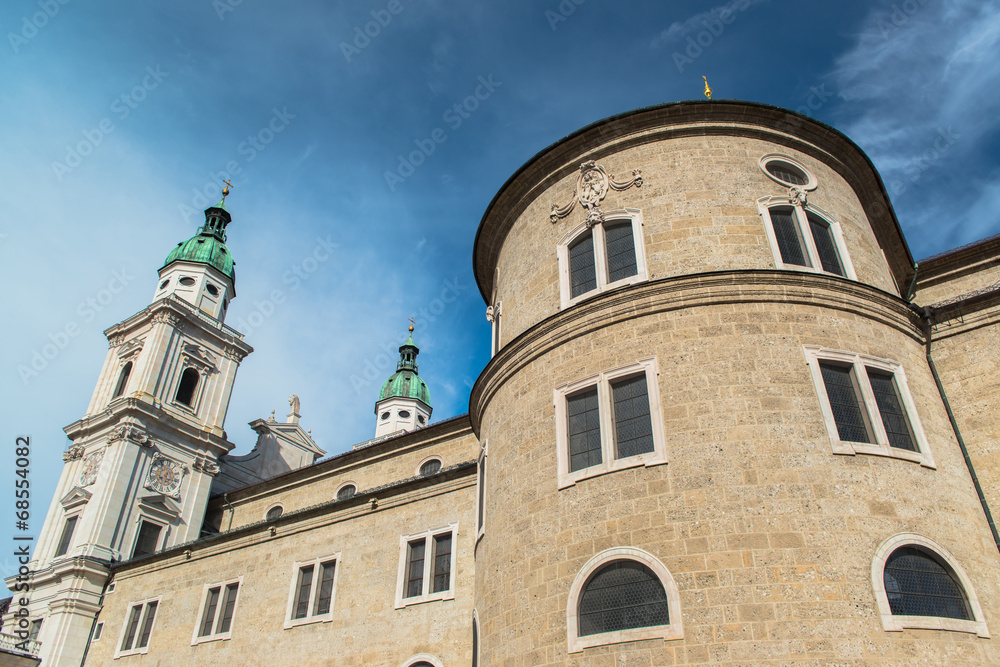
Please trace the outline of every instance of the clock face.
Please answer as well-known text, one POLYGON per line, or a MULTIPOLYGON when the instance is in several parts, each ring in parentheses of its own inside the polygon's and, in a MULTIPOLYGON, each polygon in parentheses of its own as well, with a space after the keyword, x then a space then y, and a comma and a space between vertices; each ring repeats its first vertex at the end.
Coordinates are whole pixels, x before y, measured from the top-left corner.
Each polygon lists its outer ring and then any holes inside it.
POLYGON ((94 452, 90 454, 84 459, 80 479, 80 486, 86 486, 94 483, 103 457, 103 449, 102 451, 94 452))
POLYGON ((153 490, 170 495, 176 495, 180 485, 181 479, 181 472, 178 465, 172 461, 160 458, 155 460, 150 469, 147 481, 147 486, 153 490))

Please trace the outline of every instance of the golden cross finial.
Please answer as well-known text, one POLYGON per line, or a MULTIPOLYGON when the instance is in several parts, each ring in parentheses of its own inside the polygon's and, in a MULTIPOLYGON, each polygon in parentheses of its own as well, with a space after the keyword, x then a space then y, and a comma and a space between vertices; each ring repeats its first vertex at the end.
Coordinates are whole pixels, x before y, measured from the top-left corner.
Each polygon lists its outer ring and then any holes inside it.
POLYGON ((703 79, 705 83, 704 91, 703 92, 707 99, 711 100, 712 96, 712 90, 707 81, 707 77, 703 75, 703 79))
POLYGON ((230 189, 232 186, 230 180, 224 180, 225 186, 222 192, 223 200, 224 202, 225 197, 230 194, 230 189))
POLYGON ((410 325, 408 330, 411 334, 414 330, 414 325, 415 321, 413 317, 409 318, 410 325))

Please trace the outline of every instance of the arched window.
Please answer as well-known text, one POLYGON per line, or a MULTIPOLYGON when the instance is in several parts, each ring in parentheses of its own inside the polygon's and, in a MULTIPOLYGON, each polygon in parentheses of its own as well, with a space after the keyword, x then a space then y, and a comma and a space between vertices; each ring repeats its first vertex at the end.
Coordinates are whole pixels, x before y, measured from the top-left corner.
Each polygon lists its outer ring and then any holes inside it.
POLYGON ((112 398, 118 398, 124 394, 133 365, 131 361, 123 366, 120 372, 119 379, 112 398))
POLYGON ((419 476, 427 476, 432 475, 440 471, 442 465, 440 459, 435 458, 426 461, 422 463, 419 469, 419 476))
POLYGON ((412 657, 403 663, 401 667, 442 667, 442 663, 436 657, 426 654, 420 654, 412 657))
POLYGON ((478 667, 479 663, 479 635, 478 618, 475 610, 473 614, 472 635, 472 667, 478 667))
POLYGON ((653 555, 639 549, 620 547, 607 550, 595 556, 581 569, 571 588, 567 610, 568 651, 574 653, 589 647, 656 638, 678 639, 683 636, 677 588, 669 572, 653 555))
POLYGON ((338 500, 346 500, 352 497, 356 494, 356 486, 352 484, 346 484, 337 491, 336 498, 338 500))
POLYGON ((183 373, 176 393, 175 400, 186 405, 191 406, 198 383, 199 379, 199 373, 194 368, 186 368, 183 373))
POLYGON ((280 505, 276 505, 267 511, 265 518, 266 521, 272 521, 277 519, 281 517, 283 513, 283 507, 280 505))
POLYGON ((878 550, 873 563, 872 578, 884 630, 898 631, 908 628, 950 630, 975 633, 981 636, 989 636, 982 612, 968 578, 952 556, 943 547, 924 537, 913 534, 902 534, 889 539, 878 550))

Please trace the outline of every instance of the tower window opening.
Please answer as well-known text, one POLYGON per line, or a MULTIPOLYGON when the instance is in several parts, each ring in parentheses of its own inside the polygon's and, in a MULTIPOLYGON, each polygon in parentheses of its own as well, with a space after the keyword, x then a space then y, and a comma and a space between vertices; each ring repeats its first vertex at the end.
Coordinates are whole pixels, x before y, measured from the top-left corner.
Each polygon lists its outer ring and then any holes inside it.
POLYGON ((191 277, 187 276, 180 278, 179 282, 181 285, 189 287, 194 285, 196 281, 191 277))
POLYGON ((169 283, 169 279, 165 279, 167 280, 164 280, 160 283, 159 288, 161 290, 166 288, 169 283))
POLYGON ((209 284, 206 286, 206 290, 213 296, 218 296, 219 294, 219 290, 215 285, 209 284))
POLYGON ((192 406, 195 390, 198 384, 199 378, 199 374, 194 368, 186 368, 183 373, 176 393, 175 400, 190 407, 192 406))
POLYGON ((66 519, 57 549, 54 555, 56 557, 62 556, 66 554, 71 544, 79 516, 73 516, 66 519))
POLYGON ((124 394, 130 375, 133 365, 131 361, 130 361, 125 364, 121 370, 118 382, 114 391, 113 398, 118 398, 124 394))
POLYGON ((410 412, 405 410, 400 410, 398 414, 399 417, 403 419, 408 419, 410 416, 410 412))

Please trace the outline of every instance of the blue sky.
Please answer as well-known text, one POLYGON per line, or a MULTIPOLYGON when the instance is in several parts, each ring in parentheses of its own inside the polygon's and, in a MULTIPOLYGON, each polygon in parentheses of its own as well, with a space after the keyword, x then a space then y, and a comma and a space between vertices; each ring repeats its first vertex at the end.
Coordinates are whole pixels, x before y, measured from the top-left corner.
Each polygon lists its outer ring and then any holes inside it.
MULTIPOLYGON (((245 423, 274 411, 283 416, 291 393, 301 396, 303 424, 327 452, 337 453, 373 435, 375 397, 410 318, 415 316, 422 374, 430 387, 436 420, 466 412, 470 387, 489 358, 489 328, 471 270, 472 241, 482 212, 503 182, 533 154, 584 125, 637 107, 700 97, 706 74, 718 98, 742 99, 802 110, 851 136, 880 169, 915 258, 923 257, 1000 232, 1000 3, 969 0, 813 3, 741 0, 725 3, 575 0, 523 2, 408 0, 272 3, 255 0, 206 0, 159 3, 12 0, 0 6, 0 283, 4 285, 0 383, 4 420, 0 480, 13 481, 15 436, 32 436, 33 533, 39 530, 62 464, 63 427, 83 416, 108 347, 102 330, 149 305, 162 261, 173 246, 194 234, 206 205, 217 200, 224 171, 233 178, 229 245, 237 262, 237 292, 228 319, 256 349, 239 371, 226 429, 242 454, 256 439, 245 423), (34 354, 69 327, 76 332, 37 375, 25 374, 34 354), (453 106, 479 91, 478 108, 459 114, 453 106), (338 245, 324 262, 305 261, 329 242, 338 245), (418 166, 399 163, 422 145, 426 155, 418 166)), ((10 543, 12 516, 0 521, 0 540, 10 543)))

